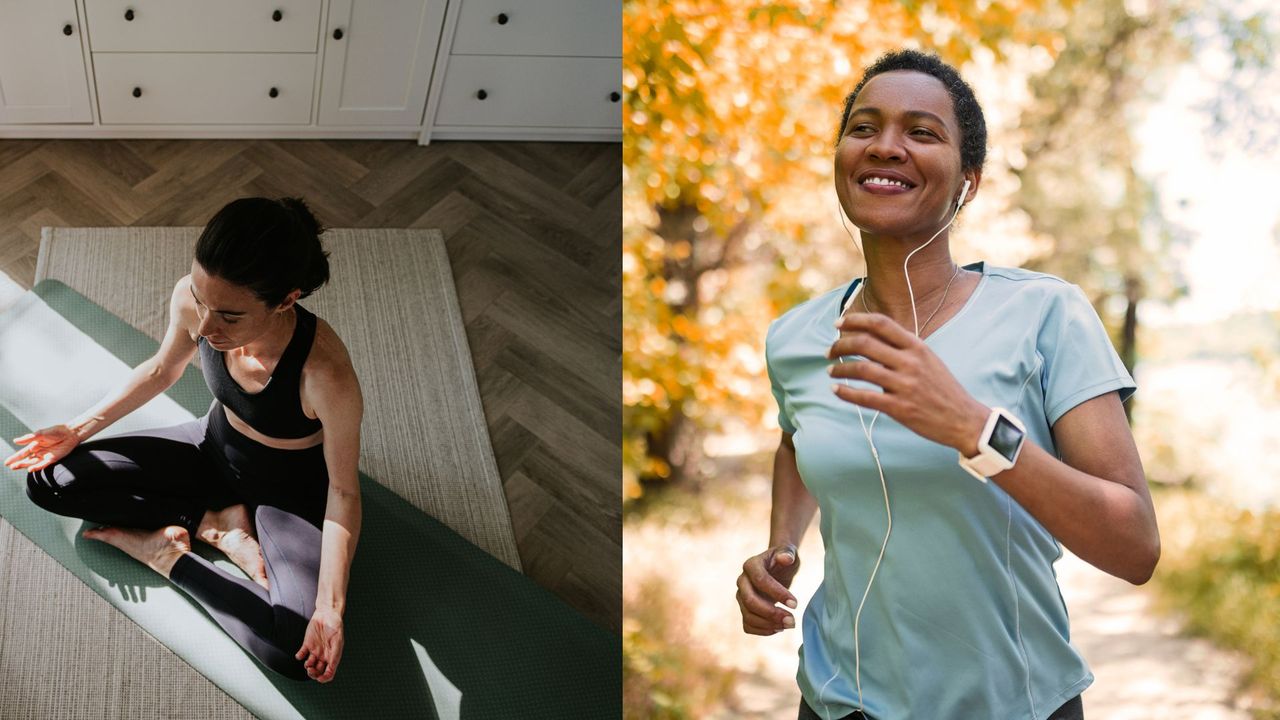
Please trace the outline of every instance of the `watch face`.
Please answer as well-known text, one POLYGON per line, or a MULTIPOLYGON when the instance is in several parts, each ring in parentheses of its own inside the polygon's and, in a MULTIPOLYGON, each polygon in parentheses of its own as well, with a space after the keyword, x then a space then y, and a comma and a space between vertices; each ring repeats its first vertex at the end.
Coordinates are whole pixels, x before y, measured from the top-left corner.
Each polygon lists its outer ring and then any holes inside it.
POLYGON ((1003 416, 999 414, 987 445, 1011 462, 1013 461, 1022 441, 1024 433, 1003 416))

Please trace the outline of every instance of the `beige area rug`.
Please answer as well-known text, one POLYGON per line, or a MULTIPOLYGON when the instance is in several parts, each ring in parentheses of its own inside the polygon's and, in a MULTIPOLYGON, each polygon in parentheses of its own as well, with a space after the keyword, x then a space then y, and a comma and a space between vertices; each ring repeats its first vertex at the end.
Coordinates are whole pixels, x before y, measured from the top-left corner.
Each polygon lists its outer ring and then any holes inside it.
MULTIPOLYGON (((359 469, 508 565, 520 569, 510 518, 489 439, 442 235, 438 230, 330 229, 321 236, 330 255, 331 282, 301 303, 331 324, 348 348, 365 396, 359 469)), ((0 678, 4 678, 0 718, 247 718, 246 710, 98 596, 5 521, 0 518, 0 678)), ((200 227, 174 228, 44 228, 35 280, 58 279, 158 341, 166 328, 168 303, 175 281, 188 272, 200 227)), ((85 398, 86 409, 100 398, 85 398)))

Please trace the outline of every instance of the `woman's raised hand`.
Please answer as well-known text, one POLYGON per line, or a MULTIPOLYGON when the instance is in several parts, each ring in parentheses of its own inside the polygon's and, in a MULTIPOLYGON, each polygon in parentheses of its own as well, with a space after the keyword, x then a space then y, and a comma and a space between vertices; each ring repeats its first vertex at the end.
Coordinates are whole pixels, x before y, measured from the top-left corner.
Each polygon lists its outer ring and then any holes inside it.
POLYGON ((784 544, 772 548, 748 559, 743 566, 743 572, 737 580, 737 599, 743 618, 743 631, 749 634, 768 636, 795 626, 794 617, 786 610, 776 605, 780 603, 794 609, 798 602, 788 589, 798 570, 800 562, 796 545, 784 544))
POLYGON ((828 350, 827 358, 837 362, 827 370, 837 383, 831 389, 841 400, 884 413, 922 437, 959 450, 969 457, 977 452, 976 444, 990 410, 973 398, 955 378, 940 358, 920 339, 886 315, 859 313, 842 317, 837 323, 840 333, 839 339, 828 350), (845 379, 861 380, 879 386, 883 391, 853 388, 841 383, 845 379), (839 362, 844 356, 862 356, 864 361, 839 362))
POLYGON ((15 444, 25 446, 3 461, 5 466, 11 470, 38 471, 63 458, 68 454, 80 443, 81 439, 71 428, 64 424, 59 424, 32 432, 15 439, 15 444))

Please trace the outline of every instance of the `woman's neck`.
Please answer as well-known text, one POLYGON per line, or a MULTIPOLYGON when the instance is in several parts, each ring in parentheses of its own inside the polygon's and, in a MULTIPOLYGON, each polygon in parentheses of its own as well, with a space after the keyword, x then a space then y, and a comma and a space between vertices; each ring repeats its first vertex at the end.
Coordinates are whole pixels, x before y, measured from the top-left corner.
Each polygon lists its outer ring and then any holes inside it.
POLYGON ((912 255, 907 269, 910 273, 910 293, 903 267, 908 255, 920 244, 888 239, 864 239, 863 245, 867 270, 867 279, 864 300, 871 311, 888 315, 909 330, 913 329, 912 298, 914 294, 915 310, 921 321, 931 308, 930 302, 936 303, 958 270, 951 257, 947 237, 942 236, 912 255))
POLYGON ((291 342, 296 324, 298 319, 296 309, 289 312, 280 313, 274 321, 274 327, 262 336, 235 350, 237 355, 261 360, 278 358, 291 342))

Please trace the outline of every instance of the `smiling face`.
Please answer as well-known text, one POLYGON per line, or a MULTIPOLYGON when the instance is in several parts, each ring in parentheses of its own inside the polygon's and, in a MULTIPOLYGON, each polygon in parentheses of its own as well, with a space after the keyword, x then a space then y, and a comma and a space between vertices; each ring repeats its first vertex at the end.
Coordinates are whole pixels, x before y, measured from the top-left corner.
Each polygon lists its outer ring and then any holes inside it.
POLYGON ((291 307, 295 298, 292 294, 277 308, 270 308, 248 289, 207 273, 198 262, 193 261, 191 271, 191 290, 196 303, 196 309, 199 320, 198 334, 206 339, 215 350, 224 351, 243 346, 262 337, 279 326, 280 315, 291 307))
POLYGON ((973 181, 968 195, 972 198, 981 175, 979 171, 961 172, 961 135, 952 100, 943 83, 929 74, 912 71, 891 71, 875 76, 865 84, 853 105, 835 152, 835 185, 841 203, 856 226, 866 235, 898 237, 930 236, 949 219, 965 178, 973 181))

